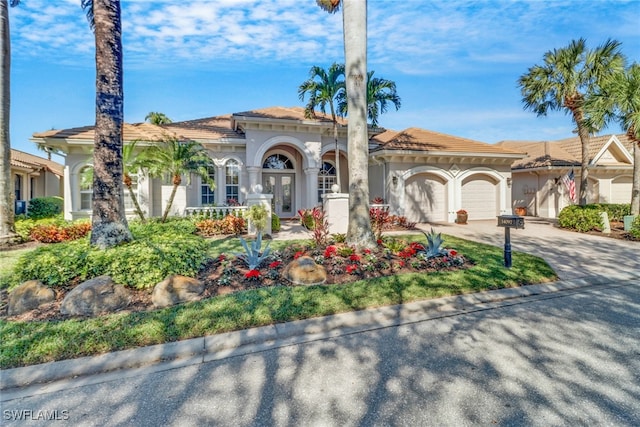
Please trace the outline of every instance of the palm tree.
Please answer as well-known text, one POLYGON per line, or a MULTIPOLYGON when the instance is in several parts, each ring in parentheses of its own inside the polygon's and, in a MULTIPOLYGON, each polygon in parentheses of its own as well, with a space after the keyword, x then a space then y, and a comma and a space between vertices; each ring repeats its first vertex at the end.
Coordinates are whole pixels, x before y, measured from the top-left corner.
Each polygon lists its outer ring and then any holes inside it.
MULTIPOLYGON (((387 112, 388 104, 391 103, 395 106, 396 112, 401 106, 401 100, 397 92, 395 82, 381 78, 373 77, 375 71, 369 71, 367 75, 367 116, 373 127, 378 127, 378 117, 383 113, 387 112)), ((340 95, 338 111, 343 115, 347 115, 348 107, 346 95, 340 95)))
POLYGON ((182 182, 182 175, 192 173, 199 175, 212 189, 215 184, 209 177, 209 170, 215 166, 213 160, 209 157, 205 148, 200 144, 194 141, 180 141, 176 138, 167 136, 163 140, 156 144, 151 146, 142 152, 139 159, 140 165, 147 169, 150 176, 170 178, 173 186, 173 188, 162 218, 162 222, 165 222, 169 213, 178 187, 182 182))
POLYGON ((598 89, 604 80, 624 67, 624 56, 619 52, 620 43, 614 40, 609 40, 592 51, 587 49, 585 39, 572 40, 567 47, 546 52, 544 56, 544 64, 531 67, 518 81, 523 98, 525 109, 530 109, 540 116, 546 116, 548 111, 562 110, 571 115, 581 141, 582 151, 579 204, 584 206, 587 202, 588 171, 589 157, 589 134, 592 129, 588 128, 583 107, 584 101, 598 89))
MULTIPOLYGON (((15 231, 13 199, 11 189, 10 154, 10 63, 11 59, 9 13, 7 0, 0 0, 0 35, 1 39, 0 70, 0 81, 2 86, 0 90, 0 201, 0 245, 8 244, 18 239, 15 231)), ((20 0, 11 0, 10 5, 14 8, 20 0)))
POLYGON ((315 118, 315 112, 318 108, 322 113, 326 114, 326 107, 329 106, 331 116, 333 125, 333 133, 335 144, 335 152, 336 184, 341 188, 340 176, 338 134, 338 127, 335 104, 334 104, 345 91, 344 72, 344 65, 333 63, 329 69, 325 70, 318 66, 314 66, 310 69, 309 78, 299 86, 298 92, 300 100, 304 101, 305 95, 309 94, 309 99, 305 109, 305 117, 310 118, 315 118))
POLYGON ((167 124, 172 123, 172 120, 167 116, 163 113, 157 112, 150 112, 145 116, 145 121, 147 121, 153 124, 158 125, 167 124))
POLYGON ((108 248, 133 239, 126 219, 124 205, 122 149, 123 145, 122 127, 123 123, 123 74, 120 1, 114 0, 82 0, 81 4, 86 13, 91 27, 95 33, 96 55, 96 119, 94 135, 93 161, 92 230, 90 240, 91 244, 103 248, 108 248))
POLYGON ((596 129, 601 129, 608 123, 612 121, 617 122, 633 143, 633 156, 634 160, 632 192, 631 197, 631 215, 640 215, 640 64, 634 62, 627 70, 615 74, 605 81, 599 91, 585 102, 585 109, 589 117, 587 125, 596 129))

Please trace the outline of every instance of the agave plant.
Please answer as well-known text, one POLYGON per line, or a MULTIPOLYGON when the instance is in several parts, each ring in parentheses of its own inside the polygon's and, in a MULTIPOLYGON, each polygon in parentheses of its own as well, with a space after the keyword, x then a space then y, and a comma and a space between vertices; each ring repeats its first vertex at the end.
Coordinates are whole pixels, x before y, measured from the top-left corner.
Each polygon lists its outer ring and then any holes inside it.
POLYGON ((448 251, 442 248, 442 244, 444 243, 444 239, 442 238, 441 233, 436 233, 432 227, 430 233, 421 232, 426 235, 428 245, 424 251, 418 251, 427 259, 449 254, 448 251))
POLYGON ((250 270, 257 269, 269 256, 271 251, 270 242, 268 242, 263 252, 261 252, 262 240, 262 233, 258 232, 255 240, 249 245, 245 239, 241 237, 239 238, 242 245, 245 250, 245 254, 236 254, 237 257, 245 262, 250 270))

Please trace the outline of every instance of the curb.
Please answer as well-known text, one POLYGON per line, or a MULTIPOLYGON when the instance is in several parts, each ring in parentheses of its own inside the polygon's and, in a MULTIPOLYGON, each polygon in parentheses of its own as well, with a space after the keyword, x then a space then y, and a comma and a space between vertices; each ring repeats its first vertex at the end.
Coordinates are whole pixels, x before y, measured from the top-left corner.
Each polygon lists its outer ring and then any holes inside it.
POLYGON ((624 281, 640 281, 640 275, 630 274, 620 274, 615 277, 595 276, 513 288, 509 288, 421 301, 277 324, 168 343, 104 354, 4 370, 0 371, 1 381, 0 390, 4 392, 23 387, 82 377, 156 365, 166 364, 165 370, 248 354, 286 346, 428 320, 485 310, 532 301, 531 297, 554 298, 579 289, 599 287, 606 285, 610 288, 625 286, 624 281))

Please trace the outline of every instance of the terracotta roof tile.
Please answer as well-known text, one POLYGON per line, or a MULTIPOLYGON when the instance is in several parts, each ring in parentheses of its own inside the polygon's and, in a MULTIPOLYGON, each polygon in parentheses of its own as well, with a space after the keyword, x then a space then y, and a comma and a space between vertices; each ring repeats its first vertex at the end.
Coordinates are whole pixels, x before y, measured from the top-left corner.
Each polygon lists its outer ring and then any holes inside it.
MULTIPOLYGON (((315 112, 315 117, 311 119, 305 117, 305 109, 302 107, 272 107, 261 109, 247 111, 233 114, 234 117, 246 117, 272 119, 278 119, 304 121, 314 120, 321 122, 332 122, 331 115, 329 114, 324 114, 318 111, 315 112)), ((338 123, 342 124, 346 124, 346 120, 338 117, 338 123)))
POLYGON ((13 149, 10 150, 10 163, 12 166, 36 169, 44 168, 59 176, 63 176, 63 165, 51 160, 13 149))
POLYGON ((522 154, 520 152, 506 148, 469 139, 454 136, 417 128, 409 128, 401 132, 387 131, 373 137, 370 142, 379 146, 371 151, 386 150, 419 151, 436 151, 503 154, 522 154))
MULTIPOLYGON (((573 137, 555 141, 502 141, 496 144, 509 149, 526 152, 527 158, 514 162, 512 169, 519 169, 552 166, 581 166, 581 143, 579 137, 573 137)), ((608 142, 612 135, 606 135, 594 136, 590 138, 589 154, 591 161, 598 154, 604 145, 608 142)), ((632 148, 632 141, 624 134, 615 135, 625 148, 630 152, 632 148)))

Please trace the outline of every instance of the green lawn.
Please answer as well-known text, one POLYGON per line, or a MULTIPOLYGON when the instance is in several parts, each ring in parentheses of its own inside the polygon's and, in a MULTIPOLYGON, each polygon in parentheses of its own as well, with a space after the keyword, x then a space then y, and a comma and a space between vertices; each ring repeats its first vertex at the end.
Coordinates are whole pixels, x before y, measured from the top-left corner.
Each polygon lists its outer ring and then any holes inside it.
MULTIPOLYGON (((430 273, 415 273, 355 282, 351 284, 302 287, 290 287, 282 286, 246 291, 151 312, 121 313, 90 319, 76 319, 54 322, 32 322, 28 323, 0 321, 0 368, 4 369, 109 352, 142 346, 175 341, 207 335, 295 320, 452 295, 552 281, 558 278, 545 261, 537 257, 517 252, 513 253, 513 268, 504 269, 502 248, 472 242, 445 235, 445 246, 455 249, 475 263, 474 267, 462 271, 430 273)), ((237 239, 211 240, 211 256, 240 251, 237 239)), ((277 249, 294 243, 290 241, 273 241, 272 246, 277 249)), ((2 260, 4 269, 15 260, 15 256, 4 257, 4 252, 2 260)), ((423 241, 424 235, 403 237, 423 241)))

